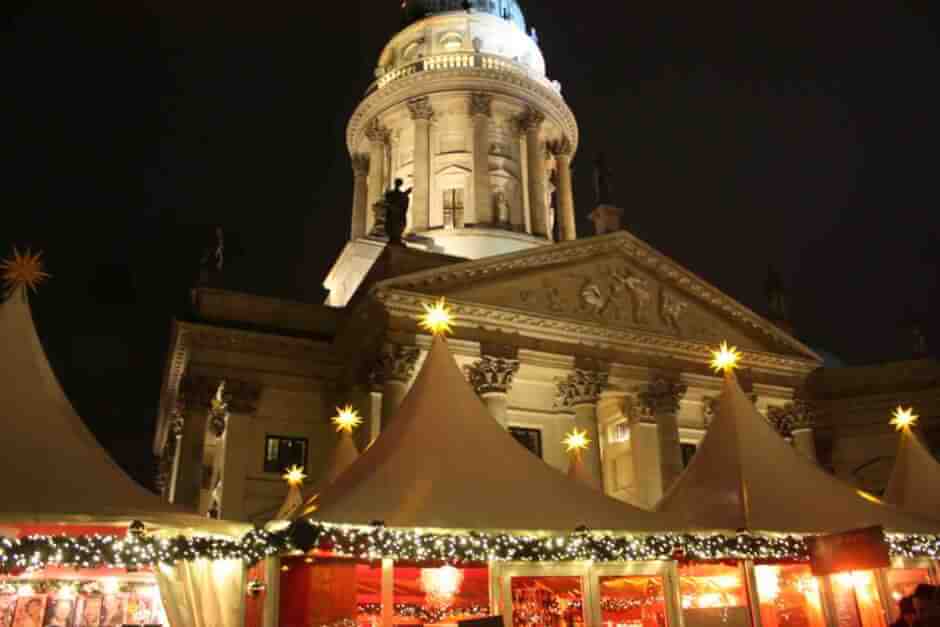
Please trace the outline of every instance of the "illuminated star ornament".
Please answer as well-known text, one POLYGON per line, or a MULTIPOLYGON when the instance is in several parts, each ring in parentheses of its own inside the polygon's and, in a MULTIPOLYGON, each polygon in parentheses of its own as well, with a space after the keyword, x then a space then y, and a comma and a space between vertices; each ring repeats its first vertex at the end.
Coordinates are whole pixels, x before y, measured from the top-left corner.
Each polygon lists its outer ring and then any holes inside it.
POLYGON ((355 409, 350 404, 342 408, 337 408, 338 414, 331 419, 336 428, 337 432, 343 432, 350 433, 357 427, 362 424, 363 420, 355 409))
POLYGON ((910 429, 917 421, 919 416, 913 413, 913 408, 904 409, 903 407, 899 406, 893 413, 890 423, 899 431, 905 431, 910 429))
POLYGON ((711 366, 716 372, 722 372, 726 373, 738 368, 738 363, 741 357, 741 353, 733 346, 729 347, 727 342, 722 342, 718 351, 712 351, 712 357, 711 366))
POLYGON ((435 336, 440 336, 454 332, 450 324, 453 322, 453 315, 451 309, 447 306, 443 297, 438 302, 432 305, 424 304, 425 313, 419 317, 419 326, 423 329, 428 331, 435 336))
POLYGON ((0 275, 7 291, 11 292, 22 286, 34 292, 38 286, 51 275, 42 271, 42 252, 34 254, 28 249, 25 254, 21 254, 18 249, 14 247, 13 256, 0 262, 0 275))
POLYGON ((586 430, 578 430, 576 427, 572 432, 568 433, 562 442, 566 446, 567 452, 576 452, 578 453, 588 448, 590 441, 587 436, 586 430))
POLYGON ((287 468, 283 477, 287 482, 289 486, 298 486, 302 484, 306 476, 301 467, 296 465, 294 465, 287 468))

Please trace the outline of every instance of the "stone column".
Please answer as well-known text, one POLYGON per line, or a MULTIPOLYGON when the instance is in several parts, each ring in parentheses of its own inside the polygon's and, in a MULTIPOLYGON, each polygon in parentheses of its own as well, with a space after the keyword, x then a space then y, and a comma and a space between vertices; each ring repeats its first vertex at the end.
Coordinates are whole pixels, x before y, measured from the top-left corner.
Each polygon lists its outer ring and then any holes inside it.
POLYGON ((544 237, 549 235, 547 228, 548 224, 546 197, 544 150, 541 140, 541 126, 545 119, 544 114, 530 106, 519 118, 520 127, 524 130, 526 138, 528 193, 531 215, 532 231, 534 235, 544 237))
POLYGON ((203 477, 203 467, 208 418, 208 410, 204 408, 188 409, 184 411, 183 430, 180 444, 178 476, 173 503, 194 509, 199 508, 203 477))
POLYGON ((683 470, 677 418, 681 399, 687 391, 687 385, 660 377, 655 379, 638 394, 641 411, 654 418, 657 428, 657 440, 659 455, 659 474, 661 481, 661 489, 659 494, 647 493, 657 500, 666 492, 683 470))
POLYGON ((492 96, 484 93, 473 93, 470 97, 469 109, 473 132, 473 173, 475 220, 477 224, 483 223, 494 224, 499 221, 494 211, 489 171, 489 153, 490 149, 489 126, 491 114, 492 96))
POLYGON ((384 430, 394 416, 404 397, 407 392, 409 382, 413 374, 420 352, 417 347, 388 344, 384 347, 380 360, 380 367, 382 386, 382 411, 381 428, 384 430))
POLYGON ((525 138, 525 132, 517 118, 512 125, 512 131, 514 135, 516 149, 518 153, 518 163, 520 175, 518 190, 518 204, 514 205, 511 217, 511 225, 513 230, 518 232, 531 233, 530 222, 531 212, 529 198, 529 180, 527 164, 528 160, 525 138))
POLYGON ((386 188, 384 167, 386 149, 390 136, 389 131, 375 118, 367 128, 365 133, 370 142, 368 190, 368 195, 366 215, 367 223, 367 232, 371 232, 374 222, 374 218, 371 209, 374 204, 383 198, 386 188))
POLYGON ((469 381, 486 405, 494 419, 505 429, 508 425, 508 393, 514 377, 520 366, 519 360, 484 355, 481 359, 465 368, 469 381))
POLYGON ((557 167, 557 189, 556 193, 560 226, 560 241, 568 241, 576 239, 576 225, 571 174, 571 159, 573 148, 567 137, 551 142, 548 147, 555 159, 557 167))
POLYGON ((634 471, 635 493, 639 504, 648 508, 653 506, 661 499, 663 492, 662 477, 660 470, 659 429, 654 417, 642 409, 636 408, 630 417, 630 444, 634 471))
POLYGON ((599 491, 603 490, 601 469, 600 446, 596 407, 602 391, 607 386, 608 373, 589 370, 576 369, 567 378, 558 382, 558 395, 555 405, 566 408, 573 408, 575 415, 575 427, 585 431, 590 442, 589 448, 583 452, 582 459, 592 485, 599 491))
POLYGON ((414 151, 413 172, 414 180, 409 211, 411 222, 411 231, 415 232, 427 230, 429 225, 430 197, 430 173, 431 163, 430 140, 430 124, 434 114, 429 97, 426 96, 409 101, 407 105, 414 124, 414 151))
POLYGON ((369 191, 368 186, 369 156, 362 154, 355 154, 350 158, 354 175, 353 202, 352 213, 351 239, 357 239, 365 236, 368 232, 369 207, 368 203, 369 191))

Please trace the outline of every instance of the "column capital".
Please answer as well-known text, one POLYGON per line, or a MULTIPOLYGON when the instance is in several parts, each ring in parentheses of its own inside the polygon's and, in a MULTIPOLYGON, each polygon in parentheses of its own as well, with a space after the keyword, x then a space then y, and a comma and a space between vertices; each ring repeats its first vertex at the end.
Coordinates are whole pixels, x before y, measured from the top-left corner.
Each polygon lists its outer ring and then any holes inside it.
POLYGON ((516 119, 521 130, 526 131, 538 130, 545 120, 545 114, 529 105, 516 119))
POLYGON ((556 157, 570 157, 573 152, 573 145, 567 136, 562 136, 560 139, 552 140, 546 143, 547 150, 552 155, 556 157))
POLYGON ((366 137, 373 143, 386 144, 390 142, 390 131, 382 125, 378 118, 374 118, 367 126, 365 132, 366 137))
POLYGON ((663 414, 676 414, 679 409, 681 399, 687 391, 687 386, 680 382, 661 377, 657 377, 647 385, 641 389, 637 397, 640 407, 646 412, 652 415, 663 414))
POLYGON ((804 399, 797 398, 781 407, 767 407, 767 419, 779 434, 786 438, 790 438, 796 430, 811 430, 814 426, 817 412, 810 402, 804 399))
POLYGON ((225 411, 231 411, 237 413, 252 413, 256 411, 261 393, 261 384, 220 377, 196 375, 189 374, 185 377, 181 384, 180 393, 183 399, 183 405, 189 410, 197 410, 222 411, 218 407, 218 401, 222 402, 225 411), (221 389, 221 399, 217 398, 221 389))
POLYGON ((520 366, 520 360, 483 355, 481 359, 465 367, 466 372, 470 383, 474 388, 478 395, 493 393, 508 393, 514 377, 520 366))
POLYGON ((608 373, 592 370, 575 369, 573 373, 568 375, 565 379, 557 381, 557 394, 555 402, 556 406, 566 408, 587 404, 594 404, 598 401, 601 394, 608 384, 608 373))
POLYGON ((386 343, 379 358, 375 374, 376 383, 398 382, 405 383, 410 380, 414 373, 420 351, 417 347, 386 343))
POLYGON ((351 156, 351 165, 355 176, 358 177, 366 176, 369 171, 369 166, 370 160, 367 154, 356 153, 351 156))
POLYGON ((492 115, 492 104, 493 98, 490 94, 482 93, 471 93, 469 103, 469 112, 471 116, 475 116, 479 115, 489 117, 492 115))
POLYGON ((413 120, 432 120, 434 113, 434 111, 431 105, 430 99, 428 96, 424 96, 408 101, 406 105, 409 111, 410 115, 413 120))

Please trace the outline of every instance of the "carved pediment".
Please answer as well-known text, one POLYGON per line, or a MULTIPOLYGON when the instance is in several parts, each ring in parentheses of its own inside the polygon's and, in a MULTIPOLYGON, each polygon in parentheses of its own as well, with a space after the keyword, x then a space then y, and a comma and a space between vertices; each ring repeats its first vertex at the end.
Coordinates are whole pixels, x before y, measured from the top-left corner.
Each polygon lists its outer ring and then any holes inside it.
POLYGON ((401 277, 384 283, 381 287, 449 297, 458 302, 523 312, 528 316, 590 324, 607 330, 644 334, 712 345, 725 339, 743 350, 790 355, 814 361, 819 359, 812 351, 784 332, 627 233, 622 231, 614 234, 470 262, 401 277))

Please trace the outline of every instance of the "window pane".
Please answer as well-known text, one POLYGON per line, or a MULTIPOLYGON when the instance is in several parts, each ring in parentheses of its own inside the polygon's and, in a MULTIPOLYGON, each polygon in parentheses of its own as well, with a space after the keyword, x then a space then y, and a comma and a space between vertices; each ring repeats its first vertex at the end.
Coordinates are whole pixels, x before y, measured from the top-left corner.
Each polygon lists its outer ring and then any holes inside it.
POLYGON ((394 602, 395 612, 394 621, 396 625, 411 624, 455 623, 462 620, 489 615, 489 585, 488 570, 485 566, 476 568, 444 566, 440 567, 413 567, 395 566, 394 571, 394 602))
POLYGON ((542 450, 541 431, 538 429, 534 429, 518 427, 510 427, 509 432, 516 440, 531 452, 541 459, 542 456, 542 450))
POLYGON ((740 567, 720 564, 696 564, 680 566, 680 582, 681 603, 686 627, 748 627, 751 623, 743 574, 740 567))
POLYGON ((580 576, 535 576, 533 577, 512 577, 510 585, 512 604, 512 620, 515 627, 584 627, 583 608, 583 593, 580 576))
POLYGON ((804 564, 779 566, 775 565, 761 565, 754 568, 763 627, 825 627, 819 583, 818 579, 812 576, 810 567, 804 564))
POLYGON ((601 605, 602 627, 667 627, 666 611, 664 597, 663 579, 659 576, 611 576, 599 578, 601 597, 600 601, 601 605))

